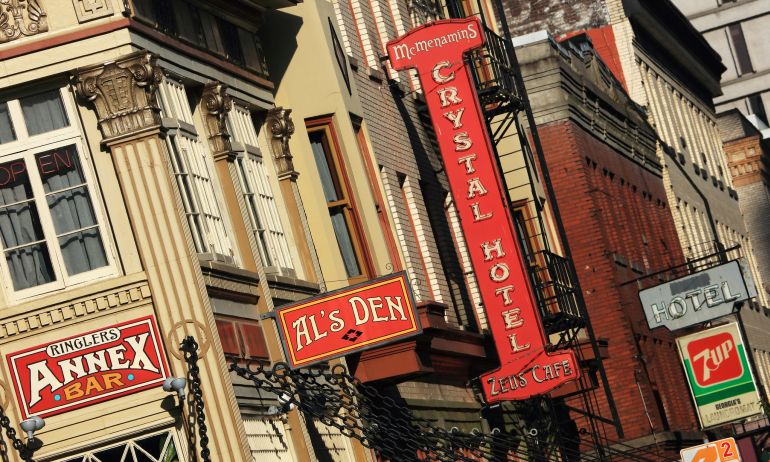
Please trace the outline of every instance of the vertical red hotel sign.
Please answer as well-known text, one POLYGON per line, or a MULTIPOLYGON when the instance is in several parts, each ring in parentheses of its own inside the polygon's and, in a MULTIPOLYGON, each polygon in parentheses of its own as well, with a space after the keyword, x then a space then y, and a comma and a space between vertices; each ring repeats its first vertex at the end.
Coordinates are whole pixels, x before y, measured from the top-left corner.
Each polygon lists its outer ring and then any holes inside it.
POLYGON ((546 354, 546 340, 522 257, 514 235, 513 220, 506 204, 507 194, 503 187, 472 80, 463 60, 463 53, 482 46, 484 38, 480 20, 473 18, 442 20, 424 25, 387 44, 388 55, 393 68, 397 70, 416 68, 425 96, 449 181, 477 277, 489 324, 501 362, 501 367, 481 377, 486 400, 490 403, 508 400, 518 400, 549 392, 564 383, 578 378, 579 371, 573 351, 563 351, 546 354))

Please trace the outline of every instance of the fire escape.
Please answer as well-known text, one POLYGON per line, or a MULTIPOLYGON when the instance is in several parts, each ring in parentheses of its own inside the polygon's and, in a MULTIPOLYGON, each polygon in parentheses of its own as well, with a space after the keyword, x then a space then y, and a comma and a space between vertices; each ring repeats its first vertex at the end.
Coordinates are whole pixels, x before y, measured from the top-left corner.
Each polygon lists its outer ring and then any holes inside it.
MULTIPOLYGON (((624 437, 601 358, 606 348, 594 335, 579 285, 557 204, 551 199, 550 208, 557 232, 554 238, 561 242, 564 251, 560 255, 552 250, 544 219, 545 197, 554 197, 534 120, 500 0, 491 0, 500 22, 497 34, 482 12, 479 16, 484 26, 485 46, 467 56, 485 118, 490 138, 498 160, 508 155, 522 156, 527 174, 520 184, 511 184, 510 176, 506 181, 507 189, 529 188, 528 208, 535 211, 517 231, 521 249, 529 266, 528 273, 535 292, 546 335, 555 349, 573 349, 578 356, 584 372, 580 380, 570 389, 555 392, 555 396, 506 405, 497 410, 503 417, 502 422, 517 421, 531 437, 540 433, 541 446, 537 451, 549 458, 552 453, 578 440, 581 452, 589 452, 600 459, 613 460, 637 460, 653 455, 640 451, 635 454, 608 438, 608 429, 613 428, 618 439, 624 437), (517 137, 519 146, 513 147, 505 138, 517 137), (570 430, 571 420, 578 428, 570 430)), ((468 1, 458 0, 412 0, 410 4, 417 21, 466 17, 468 1)), ((481 0, 477 0, 477 11, 484 12, 481 0)))

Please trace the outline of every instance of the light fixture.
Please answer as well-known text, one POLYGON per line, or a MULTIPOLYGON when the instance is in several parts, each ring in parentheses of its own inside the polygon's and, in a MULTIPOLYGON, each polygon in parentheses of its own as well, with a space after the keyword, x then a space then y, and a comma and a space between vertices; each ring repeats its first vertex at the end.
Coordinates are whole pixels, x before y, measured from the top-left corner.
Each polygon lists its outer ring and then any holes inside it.
POLYGON ((286 392, 282 392, 277 396, 277 400, 286 411, 293 410, 296 406, 296 404, 292 402, 292 396, 286 392))
POLYGON ((182 377, 173 378, 173 377, 164 380, 162 387, 164 391, 169 392, 176 392, 180 400, 183 401, 185 397, 185 390, 187 382, 186 378, 182 377))
POLYGON ((45 421, 41 417, 34 415, 23 421, 20 424, 21 429, 27 433, 28 440, 33 440, 35 432, 42 429, 45 425, 45 421))

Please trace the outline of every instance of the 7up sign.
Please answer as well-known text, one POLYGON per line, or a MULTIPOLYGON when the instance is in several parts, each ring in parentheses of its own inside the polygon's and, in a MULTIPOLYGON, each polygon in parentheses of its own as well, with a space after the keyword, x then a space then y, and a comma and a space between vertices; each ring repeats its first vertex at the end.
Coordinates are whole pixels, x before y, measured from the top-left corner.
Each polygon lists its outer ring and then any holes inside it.
POLYGON ((737 323, 731 323, 682 337, 677 339, 679 350, 703 429, 757 414, 761 412, 760 400, 756 384, 749 365, 745 347, 741 338, 737 323))

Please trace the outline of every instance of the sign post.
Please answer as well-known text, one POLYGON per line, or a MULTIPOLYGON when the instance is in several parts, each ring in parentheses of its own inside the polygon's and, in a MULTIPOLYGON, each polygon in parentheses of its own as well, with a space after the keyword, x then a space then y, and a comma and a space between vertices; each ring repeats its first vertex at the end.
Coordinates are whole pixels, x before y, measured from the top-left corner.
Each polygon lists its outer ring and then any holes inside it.
POLYGON ((730 323, 678 338, 677 343, 702 428, 708 428, 761 413, 762 408, 757 386, 750 367, 745 347, 737 323, 730 323))
POLYGON ((489 325, 501 362, 501 368, 480 377, 487 403, 525 399, 535 395, 544 394, 565 383, 579 377, 580 371, 573 351, 560 351, 547 354, 545 335, 520 250, 515 238, 513 222, 491 144, 484 123, 480 105, 468 70, 464 63, 464 53, 483 46, 484 32, 478 17, 437 21, 423 25, 386 45, 390 62, 395 71, 416 68, 437 137, 447 176, 476 274, 489 325))

